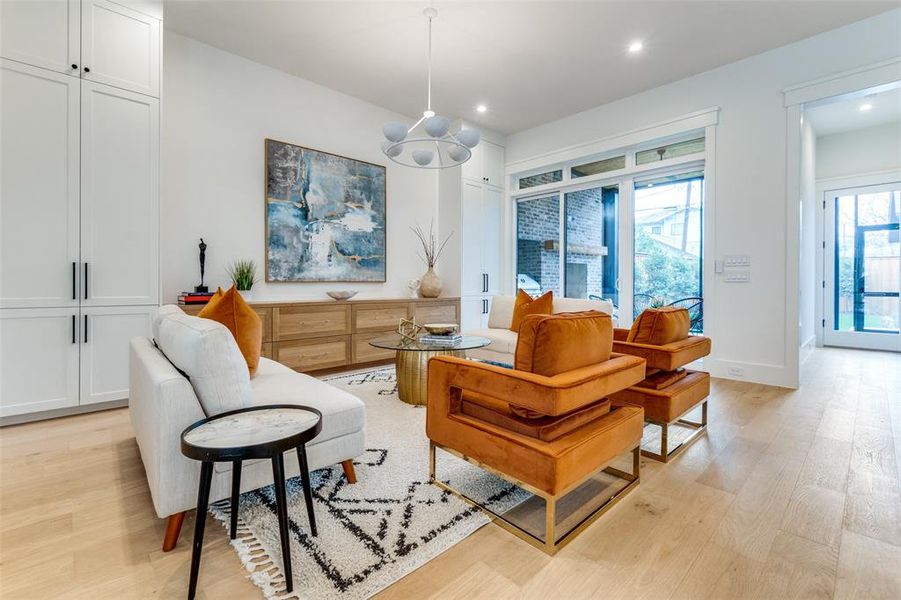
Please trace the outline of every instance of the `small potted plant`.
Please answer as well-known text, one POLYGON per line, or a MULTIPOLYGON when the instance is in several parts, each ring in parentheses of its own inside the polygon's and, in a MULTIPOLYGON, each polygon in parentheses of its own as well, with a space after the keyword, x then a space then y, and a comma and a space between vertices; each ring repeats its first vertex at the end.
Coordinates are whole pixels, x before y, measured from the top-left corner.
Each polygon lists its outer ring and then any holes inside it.
POLYGON ((228 268, 228 273, 235 287, 239 293, 245 300, 249 300, 252 294, 251 290, 253 285, 256 281, 256 267, 253 260, 239 260, 233 262, 228 268))

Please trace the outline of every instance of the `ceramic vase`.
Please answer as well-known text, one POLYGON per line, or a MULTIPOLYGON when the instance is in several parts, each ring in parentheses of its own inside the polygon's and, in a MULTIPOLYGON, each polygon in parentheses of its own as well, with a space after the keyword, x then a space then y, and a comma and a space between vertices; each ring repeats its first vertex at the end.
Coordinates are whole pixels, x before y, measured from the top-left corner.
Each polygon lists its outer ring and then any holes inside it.
POLYGON ((237 290, 239 294, 246 302, 250 302, 252 299, 253 295, 252 290, 237 290))
POLYGON ((431 267, 430 267, 426 273, 421 277, 419 289, 421 296, 425 298, 438 298, 442 290, 442 282, 440 278, 431 267))

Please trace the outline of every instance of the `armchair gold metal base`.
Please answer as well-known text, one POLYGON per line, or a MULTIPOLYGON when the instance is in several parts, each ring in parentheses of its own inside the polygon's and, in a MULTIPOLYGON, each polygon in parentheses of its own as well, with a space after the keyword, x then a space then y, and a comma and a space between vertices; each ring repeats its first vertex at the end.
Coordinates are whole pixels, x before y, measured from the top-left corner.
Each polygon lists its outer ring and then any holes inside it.
POLYGON ((632 473, 628 473, 610 466, 603 468, 603 472, 628 482, 577 524, 558 538, 556 524, 558 500, 584 483, 599 472, 591 473, 556 495, 549 494, 452 449, 430 442, 429 457, 429 482, 453 494, 492 517, 496 524, 537 548, 552 556, 574 539, 584 530, 637 486, 640 478, 640 445, 631 451, 633 460, 632 473), (437 447, 544 499, 545 503, 545 535, 543 539, 517 525, 484 505, 436 478, 436 451, 437 447))
MULTIPOLYGON (((680 418, 670 423, 660 423, 653 421, 648 421, 661 427, 661 440, 660 447, 661 451, 659 454, 646 450, 642 449, 641 454, 646 457, 661 462, 666 463, 686 449, 702 435, 706 434, 708 419, 708 413, 707 400, 704 400, 701 405, 702 409, 702 418, 701 422, 695 422, 680 418), (695 429, 690 435, 677 446, 671 450, 668 449, 668 428, 671 423, 675 423, 695 429)), ((689 410, 694 410, 694 406, 689 410)))

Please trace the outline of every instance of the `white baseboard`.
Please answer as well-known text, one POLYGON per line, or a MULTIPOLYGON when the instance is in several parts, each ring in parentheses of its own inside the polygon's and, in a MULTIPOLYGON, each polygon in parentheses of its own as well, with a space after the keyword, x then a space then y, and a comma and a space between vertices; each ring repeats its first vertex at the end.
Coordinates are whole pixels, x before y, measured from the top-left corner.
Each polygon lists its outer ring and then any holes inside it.
POLYGON ((770 385, 795 389, 799 388, 798 373, 792 373, 783 365, 779 365, 712 359, 708 357, 704 362, 706 368, 712 377, 770 385))
POLYGON ((122 399, 113 401, 87 405, 26 414, 8 416, 0 418, 0 427, 3 427, 57 418, 106 410, 124 407, 128 406, 128 399, 122 399))

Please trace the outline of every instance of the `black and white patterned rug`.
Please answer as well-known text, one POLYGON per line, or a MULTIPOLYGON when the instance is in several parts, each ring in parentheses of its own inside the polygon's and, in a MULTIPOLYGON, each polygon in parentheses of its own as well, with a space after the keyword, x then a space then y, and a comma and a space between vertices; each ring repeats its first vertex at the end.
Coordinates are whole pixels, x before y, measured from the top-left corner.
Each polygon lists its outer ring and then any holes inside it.
MULTIPOLYGON (((397 398, 394 368, 385 368, 368 372, 328 378, 329 383, 346 390, 363 400, 367 407, 366 452, 354 461, 359 483, 350 486, 344 479, 340 465, 311 473, 319 536, 311 537, 300 482, 297 478, 288 481, 288 491, 294 594, 285 596, 277 520, 272 486, 242 494, 239 511, 239 539, 231 543, 265 598, 368 598, 456 544, 490 521, 484 514, 455 497, 428 483, 428 441, 425 434, 425 408, 406 405, 397 398)), ((528 497, 525 492, 460 460, 439 452, 437 475, 502 513, 528 497)), ((212 506, 210 512, 227 528, 230 513, 227 501, 212 506)))

